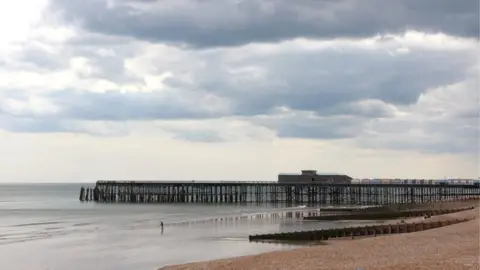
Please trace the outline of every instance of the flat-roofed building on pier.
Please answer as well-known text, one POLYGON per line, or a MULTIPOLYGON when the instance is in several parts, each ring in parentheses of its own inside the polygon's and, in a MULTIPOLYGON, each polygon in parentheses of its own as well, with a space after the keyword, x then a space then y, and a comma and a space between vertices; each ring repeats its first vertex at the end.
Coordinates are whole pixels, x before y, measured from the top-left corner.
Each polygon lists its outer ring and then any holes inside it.
POLYGON ((284 173, 278 175, 278 183, 287 183, 291 184, 298 183, 315 183, 336 184, 351 184, 352 180, 350 176, 344 174, 328 173, 319 173, 315 170, 302 170, 300 174, 282 174, 284 173))

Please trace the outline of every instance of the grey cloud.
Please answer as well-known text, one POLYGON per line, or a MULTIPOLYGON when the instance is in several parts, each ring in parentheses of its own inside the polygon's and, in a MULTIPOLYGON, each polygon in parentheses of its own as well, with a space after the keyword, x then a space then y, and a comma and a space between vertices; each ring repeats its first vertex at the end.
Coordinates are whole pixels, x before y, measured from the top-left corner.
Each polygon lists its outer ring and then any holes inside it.
POLYGON ((117 121, 140 120, 165 119, 184 119, 207 118, 220 116, 214 112, 210 113, 188 99, 190 93, 184 93, 168 94, 155 92, 145 93, 147 92, 133 93, 129 92, 123 93, 116 91, 108 91, 104 93, 98 93, 86 91, 82 91, 66 90, 67 91, 54 92, 49 95, 49 99, 57 106, 61 107, 61 113, 57 116, 64 118, 86 120, 100 120, 117 121))
POLYGON ((12 132, 23 133, 69 133, 86 134, 99 137, 115 137, 128 135, 131 132, 125 128, 120 127, 119 124, 109 125, 102 121, 103 128, 90 127, 85 122, 69 121, 66 119, 47 119, 27 117, 14 117, 10 115, 0 115, 0 130, 4 130, 12 132))
POLYGON ((437 154, 441 153, 462 154, 468 153, 476 156, 480 150, 480 139, 479 118, 466 119, 438 117, 434 119, 421 114, 409 118, 395 117, 380 119, 372 119, 353 115, 345 116, 315 117, 309 114, 298 112, 291 112, 287 115, 282 115, 254 118, 253 123, 264 126, 277 132, 277 136, 285 138, 300 138, 329 140, 336 139, 353 139, 358 146, 366 148, 375 149, 415 150, 420 152, 437 154))
POLYGON ((68 57, 66 57, 60 53, 57 47, 51 51, 43 47, 39 44, 31 43, 27 43, 23 48, 21 56, 19 60, 22 62, 31 64, 37 68, 44 70, 52 71, 56 71, 64 69, 68 66, 68 57))
POLYGON ((359 145, 364 147, 373 148, 404 149, 412 149, 427 153, 469 153, 475 155, 480 151, 479 140, 480 136, 479 125, 479 118, 472 118, 468 119, 441 117, 426 117, 418 114, 415 119, 389 119, 375 120, 369 123, 368 128, 368 134, 360 134, 356 140, 359 145))
POLYGON ((296 112, 292 115, 286 116, 275 116, 253 120, 254 123, 267 127, 277 132, 277 136, 287 138, 327 139, 334 139, 351 138, 356 137, 365 120, 354 116, 319 117, 296 112))
MULTIPOLYGON (((81 89, 52 92, 45 96, 61 109, 59 117, 75 119, 125 121, 123 120, 210 118, 228 116, 249 116, 270 114, 280 107, 286 107, 298 111, 314 111, 317 116, 354 115, 365 117, 388 117, 393 113, 388 104, 399 105, 414 104, 425 90, 447 84, 451 84, 464 79, 466 70, 475 62, 469 53, 458 52, 454 53, 440 52, 415 51, 407 55, 394 57, 382 52, 353 51, 348 53, 325 50, 250 59, 235 63, 224 63, 220 56, 218 61, 213 61, 208 57, 193 60, 181 69, 192 75, 186 79, 180 75, 166 79, 163 83, 168 89, 150 92, 130 92, 108 91, 104 93, 95 93, 81 89), (250 66, 256 66, 266 70, 266 74, 260 77, 244 78, 227 72, 226 68, 241 68, 250 66), (212 97, 225 105, 228 109, 216 109, 208 97, 212 97), (207 63, 201 68, 197 68, 196 61, 207 63)), ((114 59, 109 70, 108 58, 104 62, 106 74, 96 75, 102 78, 115 71, 114 59)), ((154 63, 162 60, 150 59, 154 63)), ((99 64, 105 58, 98 58, 99 64)), ((16 97, 21 100, 27 97, 16 97)), ((123 76, 119 74, 110 76, 123 76)))
POLYGON ((43 73, 55 71, 59 71, 63 70, 68 67, 68 58, 64 57, 57 53, 49 52, 42 48, 34 46, 28 45, 23 47, 21 53, 18 55, 12 54, 11 57, 16 58, 15 61, 7 61, 0 59, 0 70, 4 69, 3 70, 11 72, 15 71, 20 72, 28 72, 43 73))
POLYGON ((384 118, 393 117, 395 113, 395 108, 390 104, 385 103, 379 100, 362 100, 355 103, 345 104, 339 104, 338 108, 332 107, 332 114, 356 115, 357 116, 371 118, 384 118))
MULTIPOLYGON (((22 72, 44 73, 65 71, 70 68, 72 58, 85 58, 93 69, 91 74, 81 74, 80 78, 104 79, 118 84, 133 83, 143 83, 144 80, 128 73, 125 67, 125 59, 133 57, 136 51, 137 47, 129 44, 110 44, 109 37, 95 37, 99 44, 91 44, 71 41, 73 42, 53 46, 39 42, 26 42, 17 44, 20 49, 18 53, 12 55, 16 61, 2 61, 0 58, 0 68, 9 72, 17 71, 22 72), (102 38, 106 40, 106 44, 99 42, 102 38)), ((90 35, 86 35, 85 40, 91 40, 90 35)), ((118 42, 123 39, 117 39, 118 42)))
POLYGON ((66 127, 59 121, 53 121, 50 119, 21 118, 0 114, 0 129, 14 132, 41 133, 45 133, 66 132, 70 129, 66 127))
MULTIPOLYGON (((117 55, 100 55, 91 51, 86 48, 82 49, 76 49, 76 55, 87 58, 90 66, 94 68, 94 73, 88 76, 97 79, 103 79, 111 81, 116 84, 137 83, 143 82, 143 78, 138 78, 128 73, 125 67, 125 60, 128 55, 121 54, 117 55)), ((118 54, 120 52, 116 51, 114 52, 118 54)))
MULTIPOLYGON (((237 63, 231 67, 256 66, 266 69, 266 75, 259 78, 243 79, 223 71, 218 71, 215 66, 206 68, 195 74, 199 84, 194 87, 213 93, 218 96, 232 100, 234 113, 240 115, 250 115, 267 114, 277 107, 288 107, 294 110, 313 111, 322 116, 335 114, 354 113, 373 116, 387 116, 386 108, 375 109, 371 106, 367 109, 354 108, 350 103, 367 99, 377 100, 396 105, 414 104, 422 93, 428 89, 464 80, 467 70, 475 61, 469 53, 454 53, 417 51, 403 56, 393 57, 385 52, 352 51, 348 53, 328 50, 300 54, 278 55, 268 58, 251 59, 242 63, 237 63)), ((182 85, 180 77, 175 85, 186 88, 191 87, 187 84, 182 85)))
MULTIPOLYGON (((456 118, 460 118, 475 119, 479 118, 480 114, 480 108, 478 107, 475 109, 465 110, 453 113, 456 118)), ((479 103, 477 98, 477 104, 480 104, 480 101, 479 103)))
POLYGON ((127 39, 119 37, 111 37, 104 35, 86 33, 72 39, 65 43, 64 49, 66 54, 73 56, 84 57, 89 60, 89 64, 95 68, 95 73, 91 77, 106 79, 114 82, 118 84, 139 82, 139 78, 136 78, 127 72, 125 66, 125 60, 129 58, 134 57, 138 49, 138 44, 133 44, 127 39))
POLYGON ((300 37, 320 38, 324 39, 343 37, 361 38, 379 34, 398 33, 408 30, 416 30, 434 33, 443 32, 450 35, 479 38, 479 2, 475 0, 452 1, 448 0, 361 0, 349 0, 323 1, 315 0, 299 1, 277 0, 264 1, 258 0, 211 0, 207 1, 193 0, 132 1, 113 1, 114 5, 108 5, 106 0, 65 1, 61 0, 53 0, 52 11, 61 10, 65 20, 72 22, 81 21, 83 26, 91 32, 132 37, 157 42, 184 44, 195 47, 232 46, 256 42, 273 42, 300 37))
MULTIPOLYGON (((126 134, 122 129, 104 133, 81 125, 70 125, 69 121, 112 121, 116 123, 133 120, 172 119, 207 119, 240 115, 256 124, 276 131, 278 136, 321 139, 354 138, 362 146, 369 147, 418 149, 428 152, 450 152, 454 153, 478 151, 478 109, 449 110, 450 119, 416 121, 412 117, 402 121, 394 115, 394 107, 410 107, 428 89, 465 80, 467 69, 476 63, 477 59, 469 51, 431 51, 412 48, 409 54, 394 57, 380 50, 360 50, 353 47, 342 50, 312 50, 262 54, 245 54, 231 60, 227 55, 243 52, 232 48, 199 51, 193 50, 180 51, 170 60, 167 49, 156 57, 153 53, 139 63, 153 66, 150 75, 159 75, 170 70, 174 76, 163 81, 166 88, 147 93, 110 91, 103 93, 94 93, 75 85, 64 91, 47 93, 43 95, 61 109, 57 115, 41 116, 25 115, 15 118, 8 116, 6 111, 0 112, 0 117, 11 117, 9 121, 0 119, 0 128, 16 132, 77 132, 102 136, 106 134, 126 134), (240 69, 254 66, 266 72, 262 75, 229 73, 229 69, 240 69), (293 116, 274 115, 283 106, 296 112, 293 116), (413 130, 420 130, 432 137, 425 137, 407 134, 413 130), (206 97, 213 97, 226 106, 219 109, 206 97)), ((201 47, 242 44, 255 41, 271 41, 303 36, 324 38, 344 36, 361 37, 412 29, 431 31, 442 31, 454 35, 474 36, 475 28, 469 26, 473 17, 478 19, 478 14, 462 8, 470 2, 461 2, 447 11, 448 2, 442 0, 428 6, 419 1, 361 1, 333 1, 272 2, 278 9, 277 13, 266 16, 258 8, 259 2, 249 1, 250 12, 228 10, 228 2, 217 3, 215 8, 212 1, 185 8, 179 0, 164 16, 126 13, 133 9, 126 6, 103 9, 104 1, 57 1, 55 7, 65 9, 67 18, 83 20, 87 28, 98 33, 87 33, 85 37, 69 41, 61 51, 61 56, 85 56, 98 70, 88 79, 96 80, 105 78, 119 84, 134 82, 139 86, 141 78, 128 77, 124 64, 126 57, 137 56, 136 46, 128 43, 129 37, 108 36, 108 34, 125 35, 153 41, 179 42, 201 47), (223 9, 225 18, 209 17, 209 8, 223 9), (96 52, 100 48, 110 48, 115 55, 101 55, 96 52), (197 10, 190 23, 184 24, 191 10, 197 10), (292 15, 311 12, 311 17, 298 18, 292 15), (367 8, 372 2, 379 5, 375 10, 367 8), (338 16, 330 16, 330 24, 325 21, 331 11, 338 16), (388 6, 399 14, 392 14, 388 6)), ((209 142, 221 141, 222 137, 214 132, 195 130, 173 132, 178 139, 209 142)), ((59 62, 33 47, 24 57, 23 61, 51 68, 64 65, 63 59, 59 62)), ((12 88, 7 97, 20 100, 29 98, 12 88)), ((420 112, 412 112, 419 117, 426 117, 420 112)), ((165 9, 173 2, 164 1, 165 9)))
POLYGON ((214 143, 223 142, 226 140, 223 138, 216 132, 208 130, 187 130, 183 129, 175 130, 171 130, 174 134, 174 138, 177 139, 194 142, 210 143, 214 143))

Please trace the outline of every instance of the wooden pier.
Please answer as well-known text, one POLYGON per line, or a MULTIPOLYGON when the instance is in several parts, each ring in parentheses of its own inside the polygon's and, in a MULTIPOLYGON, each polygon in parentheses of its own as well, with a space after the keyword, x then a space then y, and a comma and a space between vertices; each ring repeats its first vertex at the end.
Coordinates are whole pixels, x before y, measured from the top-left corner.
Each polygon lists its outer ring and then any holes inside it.
POLYGON ((453 200, 468 198, 478 198, 480 194, 480 187, 472 185, 430 185, 408 184, 328 184, 312 183, 290 184, 271 182, 209 182, 185 181, 171 182, 121 181, 97 181, 94 188, 81 188, 79 201, 92 201, 102 203, 269 203, 321 205, 378 205, 422 203, 453 200))

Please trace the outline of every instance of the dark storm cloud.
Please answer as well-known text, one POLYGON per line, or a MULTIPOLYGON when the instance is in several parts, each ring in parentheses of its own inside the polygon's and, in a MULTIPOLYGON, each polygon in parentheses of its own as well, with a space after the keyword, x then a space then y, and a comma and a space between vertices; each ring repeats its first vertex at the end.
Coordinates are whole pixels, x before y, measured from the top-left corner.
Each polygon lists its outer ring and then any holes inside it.
POLYGON ((343 37, 352 38, 370 37, 378 34, 401 33, 407 30, 414 30, 432 33, 442 32, 454 36, 479 38, 479 0, 454 1, 450 0, 341 0, 330 1, 312 0, 299 1, 277 0, 206 0, 121 1, 93 0, 75 1, 53 0, 52 11, 61 11, 65 20, 72 22, 81 22, 84 28, 92 32, 131 37, 155 42, 176 43, 197 47, 232 46, 256 42, 273 42, 300 37, 327 39, 343 37))

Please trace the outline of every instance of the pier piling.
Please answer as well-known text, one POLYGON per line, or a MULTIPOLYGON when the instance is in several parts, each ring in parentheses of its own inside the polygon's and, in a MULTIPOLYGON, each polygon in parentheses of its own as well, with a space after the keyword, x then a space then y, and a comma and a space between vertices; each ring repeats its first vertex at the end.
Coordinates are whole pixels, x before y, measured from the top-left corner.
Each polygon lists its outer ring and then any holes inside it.
POLYGON ((80 190, 79 200, 83 202, 84 200, 85 202, 85 188, 82 186, 80 190))

